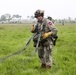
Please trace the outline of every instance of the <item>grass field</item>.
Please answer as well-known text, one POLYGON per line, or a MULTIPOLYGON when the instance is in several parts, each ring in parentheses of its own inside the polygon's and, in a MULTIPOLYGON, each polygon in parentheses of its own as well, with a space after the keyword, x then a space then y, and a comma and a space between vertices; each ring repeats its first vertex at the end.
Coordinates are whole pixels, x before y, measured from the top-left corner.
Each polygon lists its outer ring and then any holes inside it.
MULTIPOLYGON (((5 61, 0 60, 0 75, 76 75, 76 25, 72 25, 74 24, 70 25, 63 25, 65 26, 60 25, 56 25, 58 29, 58 34, 59 38, 58 38, 56 46, 54 46, 53 53, 52 52, 53 60, 53 65, 51 69, 44 69, 40 68, 40 61, 38 57, 37 52, 35 56, 32 56, 33 53, 35 49, 33 46, 33 44, 32 40, 28 48, 22 53, 11 57, 6 59, 5 61)), ((19 24, 15 25, 11 25, 7 24, 9 25, 0 25, 0 58, 4 57, 17 51, 23 48, 26 44, 29 39, 32 35, 32 33, 30 31, 30 25, 17 25, 19 24)))

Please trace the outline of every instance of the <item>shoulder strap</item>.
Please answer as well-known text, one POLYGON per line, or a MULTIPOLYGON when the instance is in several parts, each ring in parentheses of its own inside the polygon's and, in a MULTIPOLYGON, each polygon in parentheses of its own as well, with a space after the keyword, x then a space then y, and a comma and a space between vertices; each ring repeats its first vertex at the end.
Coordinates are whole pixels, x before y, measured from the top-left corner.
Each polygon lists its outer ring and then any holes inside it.
POLYGON ((47 19, 45 17, 44 22, 45 27, 47 24, 47 19))
POLYGON ((45 33, 45 28, 47 24, 47 19, 45 17, 43 24, 43 30, 45 33))

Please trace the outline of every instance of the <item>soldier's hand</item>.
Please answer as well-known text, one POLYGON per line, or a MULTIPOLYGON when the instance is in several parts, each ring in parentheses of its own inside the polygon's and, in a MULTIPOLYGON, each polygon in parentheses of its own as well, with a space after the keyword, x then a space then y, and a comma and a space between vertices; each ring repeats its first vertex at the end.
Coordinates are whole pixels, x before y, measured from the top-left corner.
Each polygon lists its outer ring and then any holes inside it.
POLYGON ((35 29, 34 25, 32 25, 31 30, 32 31, 36 30, 35 29))
POLYGON ((44 33, 42 36, 43 39, 45 39, 51 35, 51 32, 46 32, 48 33, 44 33))

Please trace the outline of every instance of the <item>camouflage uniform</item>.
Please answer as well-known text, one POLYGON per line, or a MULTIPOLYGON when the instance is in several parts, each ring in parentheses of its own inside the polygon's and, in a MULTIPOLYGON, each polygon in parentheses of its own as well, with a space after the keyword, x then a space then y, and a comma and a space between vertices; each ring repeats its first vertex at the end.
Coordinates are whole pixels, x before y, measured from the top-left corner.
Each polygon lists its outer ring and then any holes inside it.
MULTIPOLYGON (((52 64, 52 51, 54 44, 53 46, 53 41, 56 39, 52 37, 51 39, 52 34, 53 35, 56 35, 57 34, 57 30, 56 26, 52 23, 53 22, 48 19, 43 18, 43 20, 42 21, 38 21, 36 25, 35 26, 35 30, 32 32, 35 33, 41 30, 40 29, 41 25, 43 25, 43 30, 41 32, 43 36, 44 33, 51 32, 52 32, 51 36, 47 37, 46 39, 42 39, 42 36, 41 38, 38 49, 38 55, 41 61, 43 67, 44 66, 50 66, 51 68, 52 64)), ((37 37, 38 35, 34 37, 35 42, 34 40, 35 44, 37 43, 37 41, 38 38, 37 37)))

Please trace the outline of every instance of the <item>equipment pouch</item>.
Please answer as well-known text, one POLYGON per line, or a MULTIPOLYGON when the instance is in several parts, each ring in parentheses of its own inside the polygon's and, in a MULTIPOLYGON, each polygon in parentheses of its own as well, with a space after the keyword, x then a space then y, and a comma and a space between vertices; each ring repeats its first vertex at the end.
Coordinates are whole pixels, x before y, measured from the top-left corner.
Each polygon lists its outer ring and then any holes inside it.
POLYGON ((36 47, 38 39, 38 35, 37 35, 33 38, 34 46, 35 47, 36 47))

